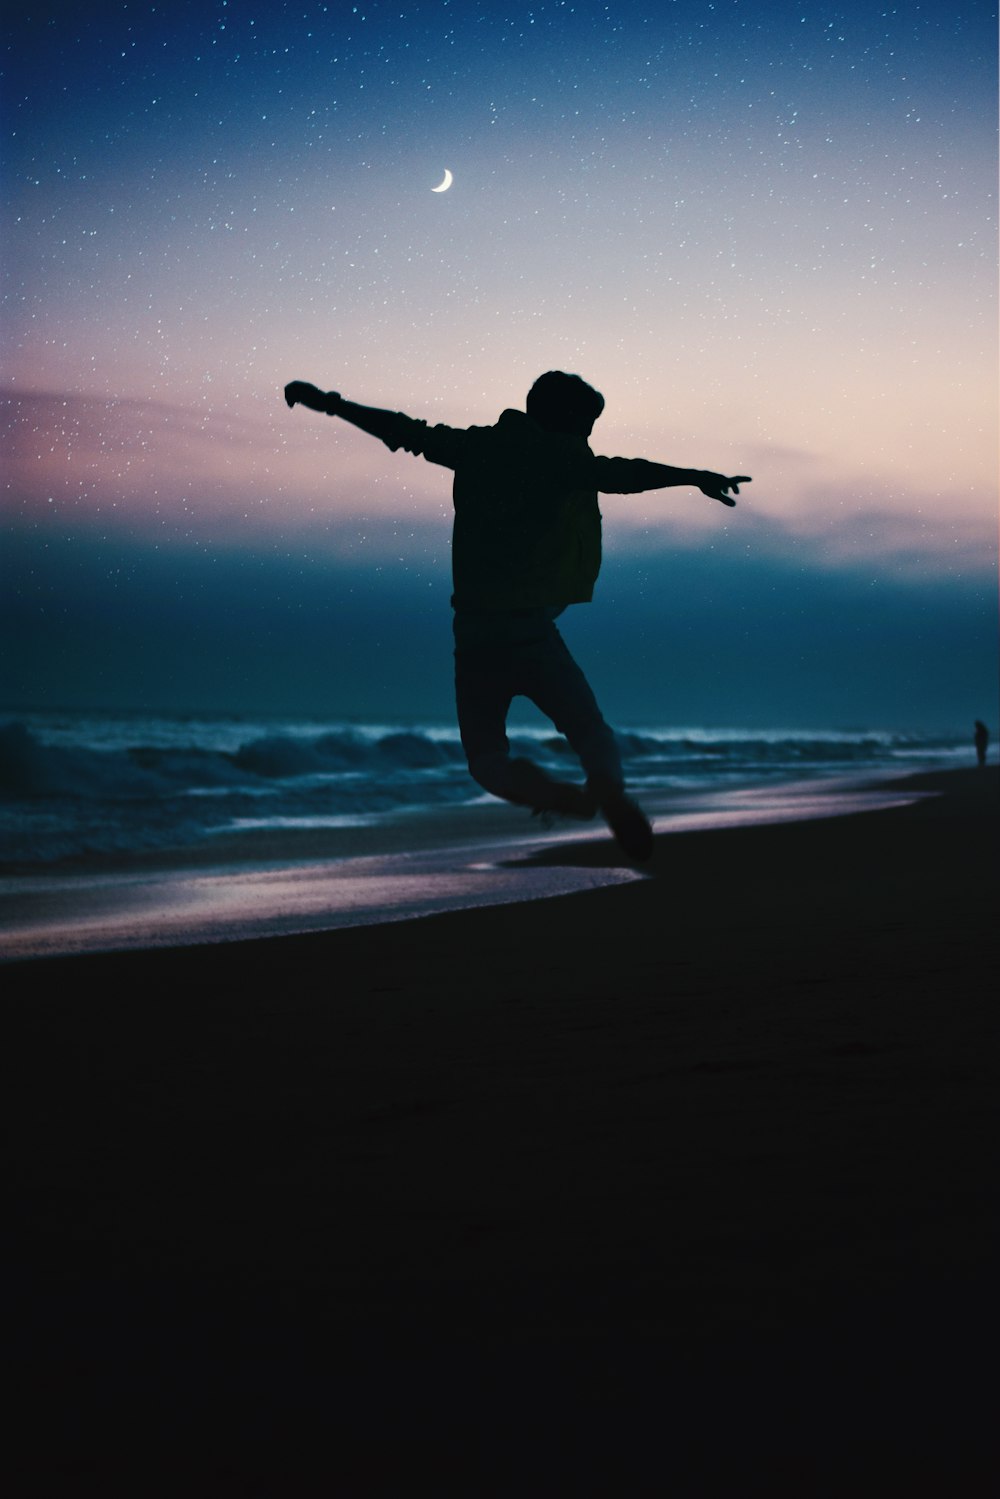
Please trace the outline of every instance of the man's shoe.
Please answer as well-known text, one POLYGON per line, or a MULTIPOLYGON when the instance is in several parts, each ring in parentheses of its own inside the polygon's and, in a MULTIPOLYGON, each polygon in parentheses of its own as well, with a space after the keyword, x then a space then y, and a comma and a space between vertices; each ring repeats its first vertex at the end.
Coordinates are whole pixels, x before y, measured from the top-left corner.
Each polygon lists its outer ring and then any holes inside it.
POLYGON ((647 862, 654 852, 653 830, 646 815, 635 801, 620 790, 600 796, 600 810, 622 850, 635 862, 647 862))

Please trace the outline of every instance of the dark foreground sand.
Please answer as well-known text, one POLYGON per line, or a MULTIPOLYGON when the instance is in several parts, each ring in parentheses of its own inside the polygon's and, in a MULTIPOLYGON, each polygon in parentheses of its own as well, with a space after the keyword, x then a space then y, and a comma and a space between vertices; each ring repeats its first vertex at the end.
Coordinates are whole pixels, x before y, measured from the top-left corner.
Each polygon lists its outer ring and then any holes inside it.
MULTIPOLYGON (((820 822, 670 836, 644 883, 383 927, 231 945, 12 964, 2 969, 15 1124, 15 1376, 32 1425, 16 1494, 283 1495, 985 1494, 996 1488, 996 1138, 997 809, 995 773, 970 771, 922 782, 945 795, 905 808, 820 822)), ((608 847, 572 844, 540 857, 601 859, 608 847)))

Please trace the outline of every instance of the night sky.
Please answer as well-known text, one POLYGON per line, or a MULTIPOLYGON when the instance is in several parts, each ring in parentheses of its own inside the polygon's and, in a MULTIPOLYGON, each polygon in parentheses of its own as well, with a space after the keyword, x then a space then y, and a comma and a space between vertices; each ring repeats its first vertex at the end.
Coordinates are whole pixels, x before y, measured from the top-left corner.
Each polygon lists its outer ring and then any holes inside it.
POLYGON ((8 25, 4 61, 4 383, 10 416, 4 474, 0 703, 449 719, 449 475, 334 421, 283 406, 280 386, 299 377, 363 401, 458 425, 492 421, 548 367, 578 371, 607 397, 594 450, 755 476, 732 512, 688 489, 603 499, 607 560, 593 605, 569 611, 564 631, 619 723, 960 729, 996 715, 996 9, 990 3, 821 5, 768 0, 512 4, 144 1, 23 7, 8 25))

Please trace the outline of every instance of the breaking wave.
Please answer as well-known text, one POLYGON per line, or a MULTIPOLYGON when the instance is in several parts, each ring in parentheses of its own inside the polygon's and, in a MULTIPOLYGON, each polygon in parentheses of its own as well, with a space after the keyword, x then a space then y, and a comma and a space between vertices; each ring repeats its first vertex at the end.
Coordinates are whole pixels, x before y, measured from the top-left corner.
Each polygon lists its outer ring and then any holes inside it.
MULTIPOLYGON (((0 860, 11 868, 141 850, 184 846, 247 827, 324 827, 401 814, 406 810, 479 800, 481 792, 468 776, 457 731, 453 728, 253 723, 222 719, 35 714, 0 724, 0 860)), ((965 748, 946 741, 874 732, 826 733, 641 729, 618 734, 628 779, 638 787, 693 788, 908 764, 912 759, 947 761, 965 748)), ((564 740, 548 731, 512 731, 512 751, 530 755, 555 773, 578 779, 579 766, 564 740)))

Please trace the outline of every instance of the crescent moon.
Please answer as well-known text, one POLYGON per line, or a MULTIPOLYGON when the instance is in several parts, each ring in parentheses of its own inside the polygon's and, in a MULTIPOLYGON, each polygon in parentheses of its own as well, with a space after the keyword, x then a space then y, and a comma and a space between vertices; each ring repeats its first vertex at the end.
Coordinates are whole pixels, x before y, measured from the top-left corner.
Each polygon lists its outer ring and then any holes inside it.
POLYGON ((453 183, 453 175, 451 171, 446 168, 442 182, 437 186, 430 190, 436 193, 441 193, 447 191, 453 183))

